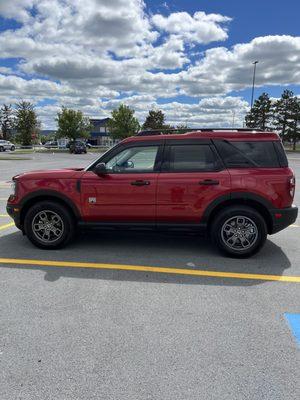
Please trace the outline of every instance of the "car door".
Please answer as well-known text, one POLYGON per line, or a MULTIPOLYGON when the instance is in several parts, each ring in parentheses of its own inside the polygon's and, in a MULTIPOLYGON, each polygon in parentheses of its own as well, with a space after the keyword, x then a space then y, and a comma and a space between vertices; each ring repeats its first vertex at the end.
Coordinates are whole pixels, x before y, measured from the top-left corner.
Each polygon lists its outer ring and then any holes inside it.
POLYGON ((199 223, 207 206, 218 197, 225 194, 229 194, 230 190, 230 176, 227 170, 223 166, 213 145, 210 140, 192 139, 180 139, 176 140, 167 140, 164 153, 164 161, 162 165, 161 173, 158 178, 157 189, 157 223, 199 223))
POLYGON ((156 199, 157 180, 158 174, 158 165, 161 152, 162 142, 153 143, 149 142, 130 142, 123 146, 117 148, 99 161, 106 164, 107 173, 99 176, 94 173, 92 168, 83 175, 81 182, 81 199, 82 203, 83 217, 86 221, 101 222, 110 222, 139 223, 146 222, 155 223, 156 199))

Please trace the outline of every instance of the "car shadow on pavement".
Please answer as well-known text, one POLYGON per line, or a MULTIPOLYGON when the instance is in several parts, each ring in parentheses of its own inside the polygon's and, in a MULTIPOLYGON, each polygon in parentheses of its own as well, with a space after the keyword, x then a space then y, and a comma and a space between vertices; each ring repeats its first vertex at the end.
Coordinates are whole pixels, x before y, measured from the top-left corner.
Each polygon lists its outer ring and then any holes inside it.
MULTIPOLYGON (((35 248, 19 231, 0 238, 0 251, 1 257, 9 258, 102 263, 177 268, 181 268, 210 271, 281 275, 291 266, 290 261, 282 249, 269 240, 259 254, 247 259, 242 260, 221 256, 207 238, 184 234, 170 234, 129 231, 89 231, 79 233, 75 241, 66 248, 58 250, 43 250, 35 248)), ((208 277, 132 271, 61 267, 24 266, 0 264, 0 268, 4 267, 40 270, 45 271, 45 281, 55 281, 64 277, 86 279, 97 279, 127 281, 184 284, 242 286, 252 286, 267 282, 262 280, 256 280, 208 277)))

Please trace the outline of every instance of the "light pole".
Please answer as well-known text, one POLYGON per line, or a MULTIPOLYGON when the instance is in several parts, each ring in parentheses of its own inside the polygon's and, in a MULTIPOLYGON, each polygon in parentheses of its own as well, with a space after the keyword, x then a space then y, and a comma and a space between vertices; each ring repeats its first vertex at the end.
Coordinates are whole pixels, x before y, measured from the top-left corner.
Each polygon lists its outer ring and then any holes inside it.
POLYGON ((252 88, 251 103, 251 108, 252 110, 253 102, 254 92, 255 80, 256 70, 256 66, 259 61, 254 61, 252 64, 254 65, 253 76, 252 88))

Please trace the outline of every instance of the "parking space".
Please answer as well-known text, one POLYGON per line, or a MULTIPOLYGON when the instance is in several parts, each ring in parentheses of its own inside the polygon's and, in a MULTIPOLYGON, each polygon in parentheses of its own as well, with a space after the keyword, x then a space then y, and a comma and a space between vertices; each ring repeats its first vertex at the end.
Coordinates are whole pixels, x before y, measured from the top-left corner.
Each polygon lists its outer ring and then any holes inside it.
MULTIPOLYGON (((1 373, 0 398, 4 400, 19 398, 24 399, 167 399, 299 399, 299 352, 294 325, 289 325, 286 315, 294 316, 300 314, 300 219, 291 227, 269 238, 262 251, 250 259, 242 260, 221 257, 207 239, 193 235, 131 232, 125 231, 91 231, 78 233, 76 240, 64 250, 43 251, 33 247, 6 215, 5 205, 9 190, 7 182, 14 174, 27 170, 46 168, 85 166, 95 158, 95 154, 80 155, 58 154, 31 154, 24 160, 0 160, 0 363, 5 366, 1 373)), ((295 202, 300 204, 300 154, 289 156, 291 166, 298 177, 295 202)))

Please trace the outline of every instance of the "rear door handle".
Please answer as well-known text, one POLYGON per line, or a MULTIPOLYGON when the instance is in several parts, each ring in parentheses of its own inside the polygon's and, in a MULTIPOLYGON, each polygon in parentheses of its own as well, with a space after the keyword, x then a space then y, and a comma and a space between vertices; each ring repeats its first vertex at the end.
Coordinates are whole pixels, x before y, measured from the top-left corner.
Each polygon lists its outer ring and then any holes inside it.
POLYGON ((204 180, 199 182, 200 185, 218 185, 219 183, 219 181, 217 180, 210 179, 206 179, 204 180))
POLYGON ((150 181, 142 180, 138 180, 131 182, 131 185, 138 186, 145 186, 150 185, 150 181))

